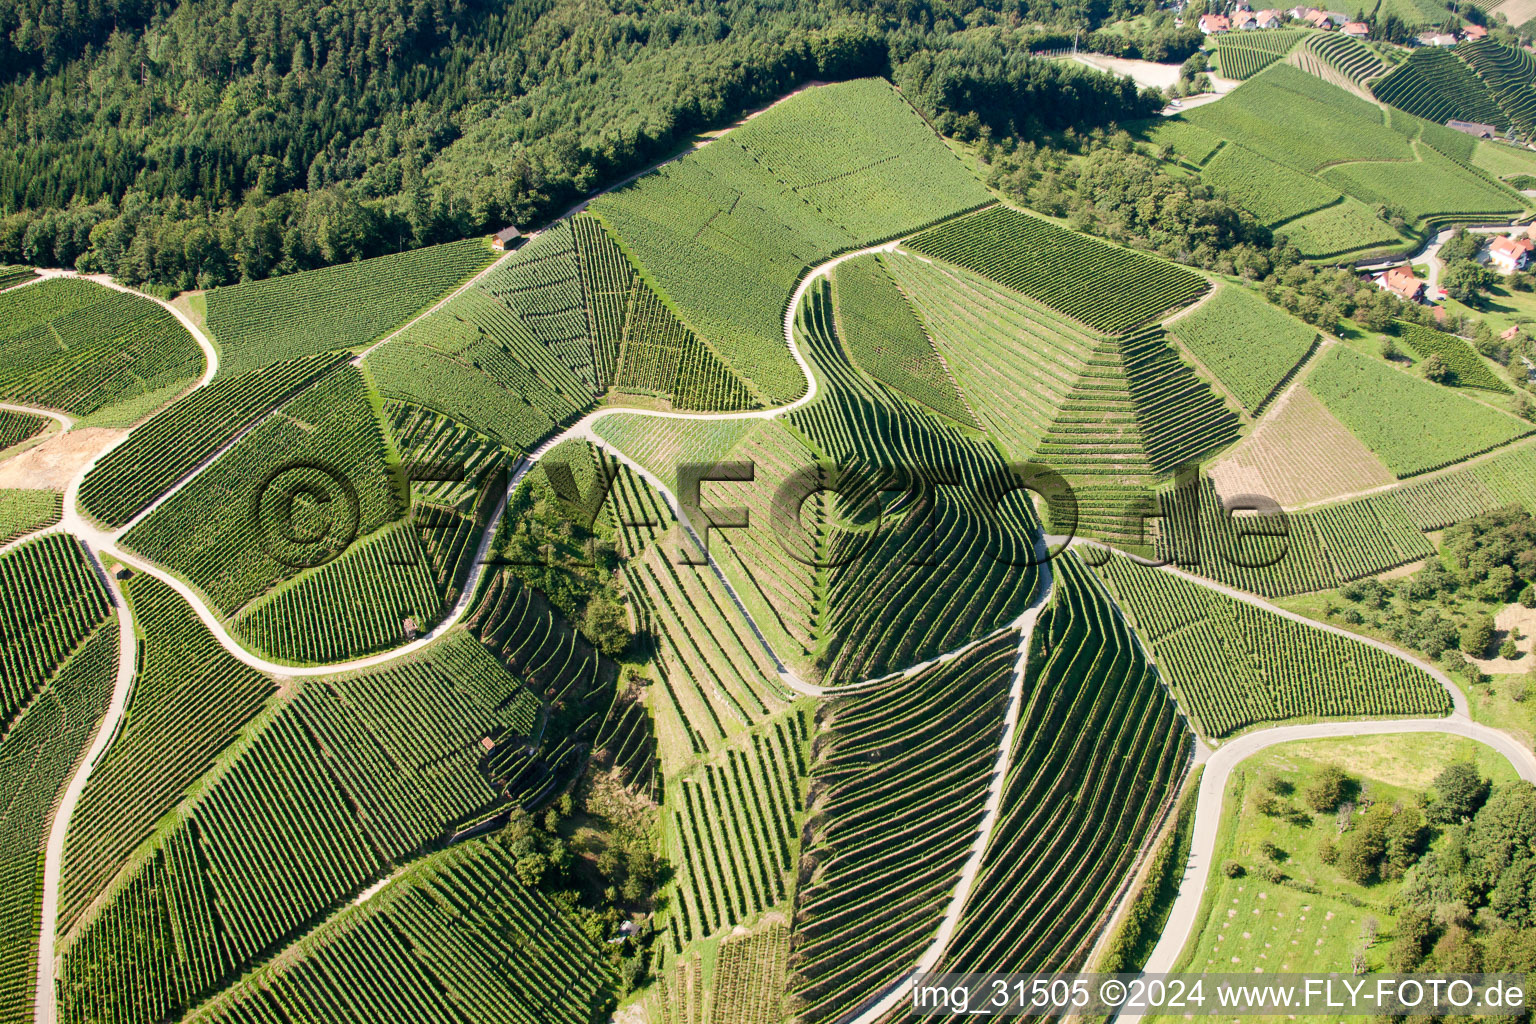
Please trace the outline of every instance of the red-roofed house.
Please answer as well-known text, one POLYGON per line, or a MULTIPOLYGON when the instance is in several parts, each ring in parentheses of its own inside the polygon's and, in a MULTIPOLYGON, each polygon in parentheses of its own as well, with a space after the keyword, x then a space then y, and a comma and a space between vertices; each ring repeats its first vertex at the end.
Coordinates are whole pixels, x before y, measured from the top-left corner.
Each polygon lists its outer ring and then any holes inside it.
POLYGON ((1282 11, 1271 9, 1264 9, 1255 13, 1255 18, 1259 29, 1271 29, 1280 27, 1284 20, 1284 15, 1282 11))
POLYGON ((1199 18, 1199 27, 1202 32, 1207 35, 1224 33, 1230 31, 1231 27, 1229 18, 1223 15, 1205 14, 1199 18))
POLYGON ((1398 266, 1388 270, 1376 279, 1379 287, 1411 302, 1419 302, 1423 300, 1428 283, 1416 277, 1408 266, 1398 266))
POLYGON ((1473 41, 1483 39, 1487 37, 1487 29, 1482 26, 1471 24, 1467 24, 1462 31, 1462 36, 1464 40, 1473 41))
POLYGON ((1529 262, 1532 251, 1536 249, 1536 242, 1527 236, 1519 238, 1498 236, 1489 245, 1490 263, 1506 274, 1525 269, 1529 262))
POLYGON ((1239 12, 1234 14, 1233 19, 1234 28, 1244 31, 1252 31, 1259 27, 1257 20, 1251 12, 1239 12))
POLYGON ((1341 32, 1346 35, 1359 39, 1364 39, 1368 37, 1370 32, 1369 26, 1363 22, 1347 22, 1341 27, 1341 32))
POLYGON ((1313 9, 1305 13, 1304 19, 1317 28, 1325 30, 1333 29, 1334 25, 1333 19, 1327 12, 1313 9))

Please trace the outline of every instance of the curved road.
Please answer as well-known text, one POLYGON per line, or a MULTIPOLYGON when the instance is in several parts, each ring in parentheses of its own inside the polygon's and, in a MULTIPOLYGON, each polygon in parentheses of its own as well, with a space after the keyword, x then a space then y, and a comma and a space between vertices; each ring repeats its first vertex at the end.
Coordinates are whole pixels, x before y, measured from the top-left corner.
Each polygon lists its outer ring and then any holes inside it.
MULTIPOLYGON (((819 389, 816 377, 794 338, 794 314, 809 286, 839 263, 864 254, 895 248, 893 242, 843 253, 806 272, 785 307, 784 326, 785 341, 808 383, 804 395, 785 406, 734 413, 687 413, 615 408, 592 412, 521 459, 488 522, 477 549, 475 573, 453 607, 431 632, 408 644, 369 657, 319 666, 289 666, 256 656, 237 641, 195 588, 169 571, 117 546, 116 540, 132 525, 106 532, 79 511, 78 496, 81 482, 97 461, 123 439, 99 453, 72 478, 66 490, 62 522, 30 536, 60 528, 77 536, 96 560, 104 554, 164 582, 185 599, 209 631, 230 654, 251 667, 278 676, 322 675, 382 664, 421 649, 462 620, 485 572, 486 556, 512 492, 543 455, 565 439, 580 438, 599 443, 660 489, 694 542, 703 547, 671 491, 648 470, 596 437, 593 427, 603 417, 622 414, 668 419, 772 419, 813 401, 819 389)), ((90 750, 73 775, 51 823, 45 859, 34 1015, 35 1024, 55 1024, 57 1013, 54 970, 58 899, 65 837, 75 807, 93 769, 120 727, 133 683, 136 652, 130 609, 116 580, 109 581, 120 616, 121 632, 119 670, 111 701, 90 750)), ((61 271, 46 271, 37 280, 53 277, 79 277, 156 302, 179 320, 203 350, 207 366, 196 387, 207 386, 218 369, 218 353, 207 336, 184 313, 164 301, 105 278, 61 271)), ((718 566, 710 559, 712 568, 792 689, 809 696, 823 696, 824 689, 800 681, 778 658, 718 566)), ((156 499, 157 506, 213 462, 217 452, 156 499)), ((50 416, 67 431, 74 421, 55 411, 19 406, 15 409, 50 416)), ((443 306, 444 299, 377 344, 382 344, 403 333, 407 326, 443 306)), ((457 295, 500 263, 499 259, 458 289, 457 295)))
MULTIPOLYGON (((240 645, 193 587, 161 567, 116 547, 123 530, 105 532, 80 513, 77 501, 80 482, 96 460, 79 471, 66 490, 62 528, 78 536, 94 556, 107 555, 163 581, 184 598, 224 648, 247 665, 278 676, 316 676, 381 664, 419 650, 463 619, 485 569, 485 557, 512 491, 546 452, 564 440, 580 437, 609 451, 659 489, 694 542, 703 546, 669 488, 647 469, 596 436, 594 425, 604 417, 623 414, 666 419, 713 420, 767 420, 812 402, 819 390, 815 374, 794 339, 794 314, 810 285, 839 263, 868 253, 895 249, 895 241, 838 255, 805 273, 785 308, 784 340, 807 381, 806 394, 785 406, 731 413, 691 413, 613 408, 592 412, 520 459, 479 543, 476 573, 448 615, 426 636, 386 652, 348 662, 317 666, 289 666, 259 657, 240 645)), ((1522 777, 1536 779, 1536 759, 1507 736, 1465 719, 1465 700, 1444 674, 1409 657, 1448 687, 1458 710, 1452 719, 1324 723, 1308 726, 1283 726, 1250 733, 1221 747, 1209 761, 1197 804, 1195 849, 1174 913, 1148 967, 1176 958, 1193 922, 1208 870, 1221 794, 1232 765, 1264 747, 1294 738, 1436 731, 1468 735, 1494 746, 1514 761, 1522 777)), ((70 781, 51 824, 45 857, 42 920, 38 949, 35 1024, 54 1024, 56 1018, 54 964, 59 879, 69 819, 93 768, 117 733, 132 687, 136 650, 130 610, 115 580, 111 583, 122 635, 118 676, 109 708, 90 750, 70 781)), ((1023 663, 1033 625, 1051 589, 1050 563, 1044 562, 1042 583, 1029 609, 1013 624, 1020 630, 1020 652, 984 816, 965 865, 933 939, 910 973, 897 981, 854 1019, 859 1024, 877 1019, 903 998, 915 975, 932 969, 940 961, 969 896, 997 816, 1008 757, 1022 699, 1023 663)), ((1405 658, 1393 647, 1293 614, 1249 595, 1173 569, 1164 570, 1313 627, 1338 632, 1405 658)), ((208 366, 197 387, 205 386, 216 372, 218 355, 210 341, 191 320, 168 303, 99 277, 85 278, 154 301, 177 317, 203 349, 208 366)), ((808 696, 823 696, 827 691, 799 680, 775 654, 713 558, 710 565, 792 689, 808 696)), ((49 410, 19 408, 48 415, 66 426, 71 421, 49 410)), ((211 459, 176 483, 173 490, 185 486, 211 459)), ((44 276, 86 276, 53 270, 44 276)), ((382 340, 380 345, 404 332, 403 327, 382 340)), ((442 307, 441 301, 410 322, 442 307)), ((957 656, 963 647, 934 660, 957 656)))
MULTIPOLYGON (((1143 969, 1144 974, 1165 973, 1172 969, 1192 934, 1212 866, 1224 794, 1233 769, 1242 761, 1274 745, 1303 740, 1409 733, 1445 733, 1465 737, 1492 747, 1510 761, 1522 779, 1536 783, 1536 755, 1507 735, 1457 714, 1445 719, 1382 720, 1359 722, 1334 722, 1266 728, 1234 739, 1216 750, 1205 766, 1198 793, 1190 855, 1176 901, 1159 940, 1143 969)), ((1127 1022, 1139 1020, 1141 1015, 1123 1015, 1116 1019, 1127 1022)))

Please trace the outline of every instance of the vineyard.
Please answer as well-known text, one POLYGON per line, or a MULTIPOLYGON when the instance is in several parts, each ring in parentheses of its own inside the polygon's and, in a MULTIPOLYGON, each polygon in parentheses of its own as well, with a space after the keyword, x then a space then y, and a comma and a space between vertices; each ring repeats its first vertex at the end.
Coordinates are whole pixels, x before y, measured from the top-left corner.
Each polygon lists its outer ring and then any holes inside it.
POLYGON ((1314 55, 1352 83, 1363 85, 1386 72, 1386 66, 1376 54, 1365 44, 1358 40, 1338 32, 1310 33, 1303 46, 1304 51, 1314 55))
POLYGON ((1215 188, 1221 190, 1267 225, 1273 225, 1341 202, 1343 196, 1314 177, 1277 163, 1239 145, 1226 145, 1203 166, 1202 179, 1215 188))
POLYGON ((1492 124, 1502 130, 1509 125, 1509 120, 1478 76, 1448 48, 1423 47, 1414 50, 1405 61, 1372 84, 1372 91, 1378 99, 1437 124, 1453 119, 1492 124))
POLYGON ((1238 417, 1175 351, 1160 328, 1152 328, 1124 338, 1120 344, 1129 393, 1134 403, 1142 445, 1149 466, 1155 473, 1166 473, 1234 443, 1238 437, 1238 417))
MULTIPOLYGON (((41 908, 39 880, 43 870, 43 853, 53 805, 85 751, 109 701, 117 671, 117 625, 108 619, 71 650, 19 719, 7 724, 4 742, 0 746, 0 1019, 18 1021, 31 1019, 35 992, 37 947, 41 908)), ((0 558, 0 574, 5 574, 14 554, 0 558)))
POLYGON ((917 674, 832 700, 821 709, 817 755, 810 768, 814 797, 806 856, 815 872, 796 900, 790 992, 799 1019, 810 1022, 844 1020, 877 990, 910 966, 931 941, 974 840, 994 770, 1020 644, 1017 632, 1008 629, 984 640, 962 656, 917 674))
POLYGON ((1162 812, 1173 799, 1192 753, 1191 735, 1160 679, 1101 585, 1072 553, 1055 560, 1056 582, 1051 601, 1035 625, 1025 666, 1020 718, 1009 755, 997 822, 961 917, 937 969, 958 972, 1015 972, 1082 969, 1121 887, 1162 812))
POLYGON ((1312 327, 1291 317, 1249 289, 1235 285, 1225 285, 1207 302, 1175 322, 1168 328, 1189 351, 1237 397, 1250 414, 1257 415, 1318 343, 1318 334, 1312 327))
POLYGON ((1454 52, 1480 79, 1516 131, 1528 138, 1536 131, 1536 61, 1525 51, 1486 38, 1459 45, 1454 52))
POLYGON ((774 923, 745 936, 728 938, 720 944, 716 966, 713 1007, 714 1019, 742 1024, 777 1024, 783 1017, 782 1001, 788 972, 789 929, 781 923, 774 923))
POLYGON ((1510 393, 1510 389, 1489 367, 1466 342, 1453 335, 1404 321, 1399 321, 1394 325, 1397 336, 1422 359, 1437 354, 1452 372, 1455 385, 1505 394, 1510 393))
POLYGON ((946 364, 889 274, 880 256, 871 256, 839 264, 834 275, 835 316, 839 338, 844 342, 854 363, 870 376, 906 397, 965 425, 978 426, 946 364))
POLYGON ((1403 240, 1388 224, 1357 199, 1346 197, 1342 203, 1286 222, 1275 227, 1275 234, 1283 237, 1296 247, 1304 256, 1315 259, 1336 258, 1373 250, 1383 250, 1401 244, 1403 240))
POLYGON ((0 409, 0 452, 33 438, 44 432, 52 425, 52 421, 46 417, 12 410, 0 409))
POLYGON ((1533 432, 1534 426, 1342 346, 1334 346, 1321 356, 1306 382, 1310 390, 1400 478, 1440 468, 1533 432))
POLYGON ((1498 186, 1491 180, 1427 146, 1417 145, 1418 162, 1409 164, 1357 163, 1327 168, 1322 174, 1323 178, 1369 205, 1389 204, 1401 210, 1413 222, 1428 225, 1478 221, 1518 214, 1524 207, 1519 196, 1498 186))
POLYGON ((287 404, 278 415, 270 416, 122 537, 127 547, 187 577, 225 614, 233 613, 277 583, 296 574, 302 565, 335 553, 335 543, 368 534, 401 515, 401 498, 386 468, 388 447, 367 382, 360 371, 349 367, 330 374, 287 404), (290 507, 280 504, 284 493, 296 496, 290 507), (288 530, 299 540, 285 545, 288 530), (318 496, 305 502, 306 488, 318 496), (306 536, 318 538, 314 544, 301 543, 306 536))
POLYGON ((0 290, 7 289, 31 279, 35 276, 34 269, 26 265, 0 265, 0 290))
POLYGON ((767 721, 714 754, 710 761, 665 782, 671 810, 668 832, 669 859, 677 866, 674 911, 667 919, 674 951, 681 952, 685 944, 752 920, 767 909, 785 904, 793 892, 794 874, 799 858, 807 751, 810 740, 802 714, 793 712, 767 721))
POLYGON ((271 682, 224 651, 186 603, 164 583, 143 574, 124 584, 134 610, 135 624, 144 634, 139 671, 123 730, 92 774, 71 821, 60 900, 60 921, 73 921, 108 883, 130 853, 149 835, 154 825, 174 804, 274 690, 271 682))
POLYGON ((339 358, 321 355, 274 364, 261 370, 235 376, 220 375, 206 387, 197 390, 133 431, 126 442, 113 448, 95 464, 80 486, 80 502, 88 513, 109 526, 121 527, 181 478, 250 425, 340 362, 339 358))
MULTIPOLYGON (((573 738, 550 726, 542 740, 530 740, 540 702, 469 634, 458 632, 410 659, 368 672, 312 683, 249 723, 211 772, 189 788, 192 795, 78 923, 64 953, 62 996, 65 1019, 127 1018, 152 1021, 179 1012, 283 947, 396 864, 444 844, 451 836, 505 812, 511 802, 528 798, 527 784, 542 757, 573 738), (341 758, 322 755, 322 750, 348 752, 341 758)), ((188 788, 188 776, 180 773, 156 784, 166 791, 188 788)), ((175 704, 176 717, 188 727, 188 703, 175 704)), ((163 744, 145 754, 168 756, 163 744)), ((205 764, 188 761, 195 775, 205 764)))
POLYGON ((910 248, 975 271, 1038 300, 1099 331, 1121 334, 1199 297, 1209 287, 1203 278, 1177 265, 1061 228, 1040 218, 1005 207, 997 207, 916 236, 908 242, 910 248))
POLYGON ((1448 714, 1451 708, 1449 693, 1424 670, 1362 642, 1281 617, 1165 572, 1115 556, 1098 570, 1153 649, 1159 667, 1203 735, 1220 738, 1253 725, 1296 718, 1448 714))
POLYGON ((1216 37, 1216 57, 1219 73, 1224 77, 1242 80, 1250 77, 1284 57, 1303 38, 1317 34, 1307 29, 1281 29, 1230 33, 1216 37))
POLYGON ((807 90, 757 115, 723 138, 593 201, 592 208, 684 321, 719 353, 722 361, 773 404, 788 402, 804 392, 805 380, 782 343, 784 304, 803 269, 841 250, 896 236, 988 202, 988 194, 889 84, 870 78, 807 90))
POLYGON ((470 239, 366 260, 215 289, 206 295, 208 330, 221 346, 221 372, 234 375, 280 361, 326 352, 362 348, 404 322, 490 262, 494 254, 481 239, 470 239))
POLYGON ((1012 457, 1023 457, 1033 452, 1065 401, 1097 341, 1066 318, 989 279, 957 267, 948 267, 898 252, 883 256, 884 266, 909 300, 965 395, 972 399, 975 414, 989 434, 1012 457))
POLYGON ((83 547, 71 537, 53 532, 28 542, 0 557, 0 733, 7 729, 69 657, 71 652, 111 614, 110 600, 83 547))
POLYGON ((191 382, 204 370, 203 354, 193 339, 170 314, 153 302, 80 279, 56 279, 0 294, 0 400, 59 409, 81 417, 120 405, 136 408, 135 402, 163 401, 191 382))
POLYGON ((850 475, 842 486, 850 512, 867 507, 878 487, 894 488, 896 501, 879 532, 823 528, 825 550, 824 633, 814 668, 828 682, 848 682, 879 676, 992 633, 1009 622, 1026 606, 1038 581, 1032 536, 1038 525, 1032 507, 994 447, 967 438, 907 404, 894 400, 847 362, 837 341, 825 284, 811 290, 797 320, 798 339, 827 386, 814 402, 790 415, 788 423, 850 475))
POLYGON ((361 907, 345 911, 298 946, 292 956, 261 971, 196 1018, 206 1024, 301 1024, 316 1020, 361 1024, 377 1021, 430 1021, 486 1018, 504 1021, 588 1024, 615 980, 592 939, 575 928, 549 898, 519 882, 515 870, 516 854, 504 840, 492 836, 427 859, 361 907))
POLYGON ((17 538, 58 522, 62 514, 62 496, 56 491, 24 489, 0 489, 0 545, 8 544, 17 538))

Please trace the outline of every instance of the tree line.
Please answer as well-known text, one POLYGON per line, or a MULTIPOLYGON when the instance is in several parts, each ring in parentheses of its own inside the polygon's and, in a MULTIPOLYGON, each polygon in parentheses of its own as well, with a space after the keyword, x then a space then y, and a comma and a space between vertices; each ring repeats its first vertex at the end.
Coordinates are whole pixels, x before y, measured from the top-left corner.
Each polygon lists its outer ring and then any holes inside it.
MULTIPOLYGON (((321 5, 310 0, 190 0, 176 5, 115 0, 0 0, 0 260, 106 271, 134 284, 188 289, 288 273, 552 218, 593 190, 665 157, 696 132, 722 126, 806 81, 888 75, 941 130, 1009 133, 1089 128, 1146 116, 1157 104, 1127 81, 1028 54, 1066 36, 1016 27, 1027 24, 1089 24, 1144 13, 1120 0, 1060 7, 1055 1, 881 0, 877 3, 676 0, 644 5, 618 0, 516 0, 499 6, 471 0, 349 0, 321 5)), ((1190 45, 1165 17, 1148 30, 1099 43, 1162 53, 1190 45)))

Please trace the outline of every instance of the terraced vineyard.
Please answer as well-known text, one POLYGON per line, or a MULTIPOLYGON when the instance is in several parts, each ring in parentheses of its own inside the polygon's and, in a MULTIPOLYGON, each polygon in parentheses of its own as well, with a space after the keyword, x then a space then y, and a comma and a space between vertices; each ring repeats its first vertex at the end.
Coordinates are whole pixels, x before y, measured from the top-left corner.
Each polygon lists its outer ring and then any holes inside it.
POLYGON ((1313 55, 1330 69, 1350 82, 1362 86, 1386 72, 1387 67, 1375 53, 1363 42, 1338 32, 1309 33, 1302 47, 1302 52, 1313 55))
POLYGON ((1017 972, 1081 968, 1114 903, 1121 882, 1176 791, 1192 754, 1191 733, 1145 654, 1100 584, 1074 554, 1056 560, 1056 588, 1032 635, 1026 661, 1020 718, 1008 759, 997 822, 959 922, 936 969, 959 972, 1017 972))
POLYGON ((1315 178, 1268 159, 1241 146, 1229 145, 1223 147, 1205 163, 1202 178, 1214 187, 1222 190, 1266 224, 1274 225, 1343 201, 1341 193, 1315 178))
POLYGON ((1528 138, 1536 131, 1536 61, 1525 51, 1486 38, 1481 40, 1463 43, 1456 48, 1456 55, 1476 73, 1514 129, 1528 138))
POLYGON ((1177 265, 1062 229, 1040 218, 1005 207, 997 207, 920 234, 907 243, 912 249, 966 267, 1035 298, 1100 332, 1123 333, 1197 298, 1209 287, 1202 278, 1177 265))
POLYGON ((1478 76, 1449 49, 1437 47, 1423 47, 1413 51, 1408 59, 1371 85, 1372 91, 1378 99, 1437 124, 1453 119, 1492 124, 1501 129, 1508 126, 1509 118, 1501 109, 1478 76))
POLYGON ((1219 738, 1253 725, 1299 717, 1440 715, 1450 713, 1450 697, 1442 685, 1422 669, 1359 641, 1302 624, 1220 594, 1158 569, 1141 566, 1117 555, 1099 570, 1152 648, 1160 669, 1203 735, 1219 738))
POLYGON ((146 413, 155 406, 139 409, 146 400, 159 404, 195 380, 204 370, 203 354, 187 331, 167 312, 151 301, 79 279, 50 280, 0 294, 0 400, 59 409, 79 417, 120 406, 146 413))
POLYGON ((829 702, 821 712, 821 742, 809 773, 819 794, 811 807, 813 822, 806 854, 815 870, 810 882, 797 898, 792 955, 797 965, 789 990, 802 1020, 840 1021, 917 957, 930 942, 971 850, 995 766, 1020 645, 1016 631, 1004 630, 943 665, 829 702))
POLYGON ((489 263, 494 254, 481 239, 470 239, 299 274, 269 278, 216 289, 206 295, 208 330, 222 347, 221 373, 238 374, 277 362, 324 352, 357 349, 384 335, 489 263))
POLYGON ((1480 389, 1506 395, 1511 390, 1488 366, 1469 345, 1458 337, 1408 322, 1399 321, 1396 325, 1396 333, 1413 352, 1426 359, 1432 354, 1439 355, 1454 375, 1453 382, 1458 386, 1480 389))

